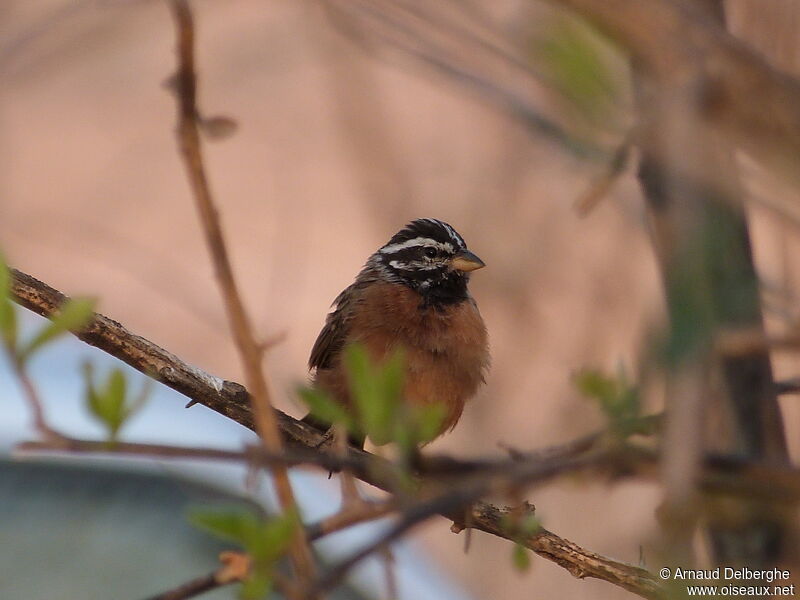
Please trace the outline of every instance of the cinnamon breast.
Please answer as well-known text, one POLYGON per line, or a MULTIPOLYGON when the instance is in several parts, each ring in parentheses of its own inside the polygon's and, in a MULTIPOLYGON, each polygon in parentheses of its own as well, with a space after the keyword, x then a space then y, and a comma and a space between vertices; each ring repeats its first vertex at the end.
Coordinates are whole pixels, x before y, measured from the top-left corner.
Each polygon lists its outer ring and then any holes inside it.
MULTIPOLYGON (((417 292, 402 284, 381 282, 365 287, 357 300, 358 306, 349 329, 348 343, 360 342, 376 362, 383 360, 399 347, 403 347, 407 369, 404 387, 404 400, 415 404, 440 403, 446 407, 446 415, 440 434, 453 427, 461 415, 466 401, 473 396, 484 379, 489 363, 489 355, 487 331, 474 300, 470 298, 460 302, 441 306, 426 306, 417 292)), ((346 378, 340 356, 337 361, 330 369, 318 371, 315 378, 317 384, 331 393, 341 402, 349 404, 346 378)))

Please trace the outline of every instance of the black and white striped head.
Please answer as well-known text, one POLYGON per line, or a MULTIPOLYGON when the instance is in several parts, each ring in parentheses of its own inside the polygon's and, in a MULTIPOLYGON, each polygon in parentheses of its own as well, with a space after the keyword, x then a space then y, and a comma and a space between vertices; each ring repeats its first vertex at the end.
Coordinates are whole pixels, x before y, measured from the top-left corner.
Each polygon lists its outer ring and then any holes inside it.
POLYGON ((376 269, 390 281, 404 284, 416 290, 431 304, 445 304, 457 302, 467 298, 467 284, 470 272, 485 266, 482 260, 468 250, 465 242, 452 226, 442 221, 428 218, 415 220, 404 227, 370 258, 368 265, 376 269))

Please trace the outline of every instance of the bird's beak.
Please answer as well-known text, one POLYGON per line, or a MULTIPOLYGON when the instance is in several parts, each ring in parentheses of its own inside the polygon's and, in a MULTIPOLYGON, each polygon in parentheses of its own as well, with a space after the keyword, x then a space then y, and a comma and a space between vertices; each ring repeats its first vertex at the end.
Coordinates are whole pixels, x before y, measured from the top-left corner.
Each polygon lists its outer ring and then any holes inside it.
POLYGON ((478 256, 467 250, 463 250, 454 256, 451 261, 451 265, 453 269, 464 272, 468 272, 482 268, 486 266, 485 264, 478 256))

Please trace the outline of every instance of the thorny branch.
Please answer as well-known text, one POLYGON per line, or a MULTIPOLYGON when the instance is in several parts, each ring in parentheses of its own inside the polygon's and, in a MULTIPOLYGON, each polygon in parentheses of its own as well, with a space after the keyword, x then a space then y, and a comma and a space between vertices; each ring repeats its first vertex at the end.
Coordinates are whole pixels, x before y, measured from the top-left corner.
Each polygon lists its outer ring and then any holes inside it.
MULTIPOLYGON (((229 322, 244 369, 257 432, 265 447, 275 453, 281 452, 283 445, 277 421, 273 411, 267 382, 262 369, 262 351, 253 334, 253 329, 236 284, 218 216, 205 172, 198 125, 197 90, 197 79, 194 66, 194 27, 192 15, 187 0, 172 0, 170 4, 176 28, 178 63, 176 80, 178 109, 178 138, 185 165, 224 302, 229 322)), ((312 554, 303 530, 299 527, 290 548, 290 554, 295 574, 303 582, 313 576, 314 566, 312 554)), ((273 465, 272 472, 278 498, 283 510, 289 513, 296 512, 297 507, 287 469, 282 465, 273 465)))
POLYGON ((19 359, 15 357, 12 361, 18 379, 22 387, 24 393, 23 395, 27 401, 33 417, 35 427, 39 434, 46 440, 53 440, 59 438, 59 434, 52 429, 46 420, 42 404, 38 392, 25 367, 19 359))
MULTIPOLYGON (((179 358, 147 340, 130 332, 122 325, 100 314, 95 314, 84 329, 76 334, 79 339, 106 352, 197 402, 253 430, 253 422, 246 389, 237 383, 221 380, 187 364, 179 358)), ((543 528, 521 541, 527 548, 567 569, 570 573, 579 578, 592 577, 604 580, 646 598, 658 597, 660 588, 657 580, 646 570, 593 553, 543 528)), ((52 317, 67 298, 64 294, 22 272, 12 269, 12 296, 17 303, 44 317, 52 317)), ((516 542, 520 541, 508 532, 505 524, 509 510, 478 501, 471 505, 466 514, 462 507, 440 513, 463 528, 467 526, 516 542)), ((287 451, 303 450, 319 456, 321 465, 326 451, 320 448, 325 436, 320 431, 273 408, 287 451)), ((383 468, 366 468, 371 464, 385 464, 384 459, 350 446, 346 458, 353 460, 352 471, 356 477, 381 489, 392 491, 396 479, 383 468)))

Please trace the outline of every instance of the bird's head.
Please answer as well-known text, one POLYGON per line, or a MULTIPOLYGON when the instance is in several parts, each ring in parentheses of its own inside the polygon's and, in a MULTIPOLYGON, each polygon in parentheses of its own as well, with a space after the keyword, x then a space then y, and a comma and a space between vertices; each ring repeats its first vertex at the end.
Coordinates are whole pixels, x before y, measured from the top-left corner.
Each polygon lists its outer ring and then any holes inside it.
POLYGON ((428 218, 413 221, 398 232, 370 258, 369 264, 389 281, 406 285, 417 291, 431 304, 449 304, 467 299, 467 284, 470 272, 485 266, 483 261, 467 249, 464 239, 448 223, 434 219, 428 218))

